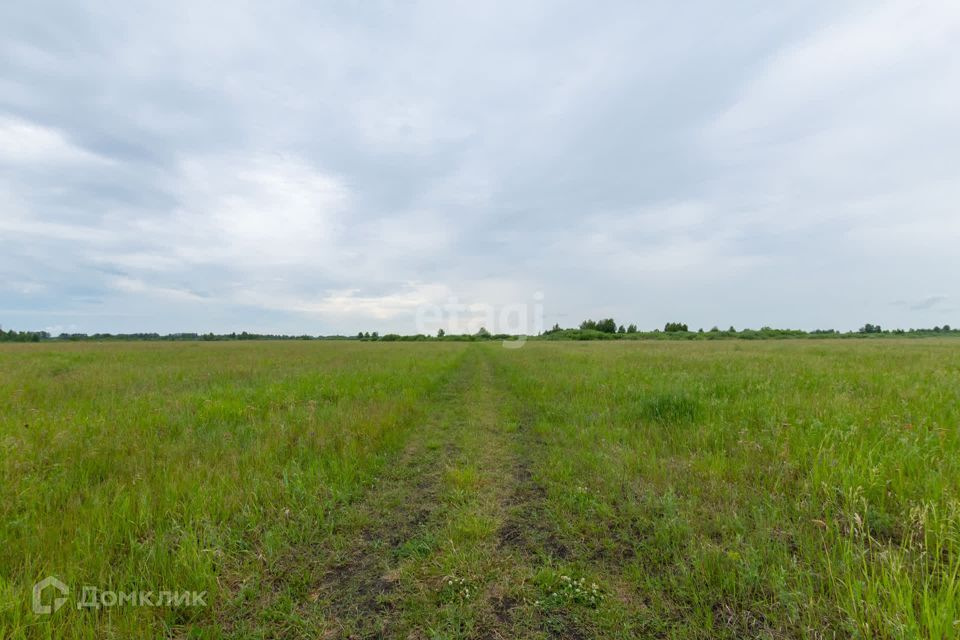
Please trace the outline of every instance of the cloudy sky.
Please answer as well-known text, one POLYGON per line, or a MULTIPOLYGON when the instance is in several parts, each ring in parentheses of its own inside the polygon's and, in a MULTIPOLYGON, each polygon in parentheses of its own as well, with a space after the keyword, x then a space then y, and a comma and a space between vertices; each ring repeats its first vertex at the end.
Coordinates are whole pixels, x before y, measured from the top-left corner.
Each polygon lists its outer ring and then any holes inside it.
POLYGON ((464 2, 44 2, 0 3, 0 324, 7 328, 61 331, 254 331, 322 334, 363 330, 414 332, 418 311, 435 304, 542 305, 544 323, 574 326, 585 317, 610 316, 651 329, 673 319, 698 326, 857 327, 867 322, 906 327, 960 322, 960 3, 954 2, 464 2))

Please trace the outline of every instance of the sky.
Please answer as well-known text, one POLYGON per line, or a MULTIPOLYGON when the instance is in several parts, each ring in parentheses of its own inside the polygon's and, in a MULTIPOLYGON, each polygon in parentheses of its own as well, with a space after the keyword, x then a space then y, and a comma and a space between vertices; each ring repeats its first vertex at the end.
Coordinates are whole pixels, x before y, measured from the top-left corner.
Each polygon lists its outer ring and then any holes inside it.
POLYGON ((674 320, 698 327, 857 328, 867 322, 893 328, 960 324, 960 2, 923 2, 495 2, 49 2, 0 2, 0 324, 6 329, 94 332, 416 333, 460 322, 458 309, 508 331, 513 310, 535 325, 577 326, 584 318, 611 317, 649 330, 674 320))

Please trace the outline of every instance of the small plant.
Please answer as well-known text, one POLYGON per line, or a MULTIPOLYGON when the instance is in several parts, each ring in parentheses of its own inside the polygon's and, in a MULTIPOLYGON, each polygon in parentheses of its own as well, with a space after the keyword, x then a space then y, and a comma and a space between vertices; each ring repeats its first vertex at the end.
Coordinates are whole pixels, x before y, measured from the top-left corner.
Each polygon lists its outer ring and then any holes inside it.
POLYGON ((585 577, 576 578, 568 575, 549 573, 539 582, 542 595, 534 604, 538 607, 547 608, 565 608, 574 605, 596 608, 606 597, 599 585, 595 582, 587 583, 585 577))
POLYGON ((478 590, 475 585, 466 579, 455 576, 449 576, 444 578, 440 592, 440 598, 442 602, 447 603, 460 602, 458 603, 466 602, 476 595, 478 590))

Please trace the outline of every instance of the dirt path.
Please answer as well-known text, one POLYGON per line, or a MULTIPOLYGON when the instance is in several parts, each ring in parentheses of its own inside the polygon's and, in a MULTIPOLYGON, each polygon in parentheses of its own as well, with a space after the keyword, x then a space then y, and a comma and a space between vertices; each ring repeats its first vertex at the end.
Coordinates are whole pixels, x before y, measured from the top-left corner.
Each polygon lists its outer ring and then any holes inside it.
POLYGON ((531 466, 538 449, 530 428, 534 416, 497 378, 485 348, 471 349, 447 389, 437 397, 429 419, 413 432, 406 447, 363 497, 338 514, 313 602, 303 614, 318 618, 318 625, 329 638, 453 638, 580 637, 572 620, 543 618, 536 600, 538 572, 563 560, 566 549, 551 532, 544 509, 544 493, 534 479, 531 466))
POLYGON ((376 637, 397 637, 395 595, 398 584, 397 566, 405 557, 415 557, 430 545, 444 465, 462 457, 455 426, 462 420, 460 400, 471 384, 471 365, 463 364, 446 388, 434 397, 435 407, 428 419, 414 430, 407 444, 396 460, 390 462, 361 500, 348 506, 338 517, 326 550, 328 557, 320 583, 314 591, 316 598, 313 615, 319 614, 327 637, 357 638, 376 637))

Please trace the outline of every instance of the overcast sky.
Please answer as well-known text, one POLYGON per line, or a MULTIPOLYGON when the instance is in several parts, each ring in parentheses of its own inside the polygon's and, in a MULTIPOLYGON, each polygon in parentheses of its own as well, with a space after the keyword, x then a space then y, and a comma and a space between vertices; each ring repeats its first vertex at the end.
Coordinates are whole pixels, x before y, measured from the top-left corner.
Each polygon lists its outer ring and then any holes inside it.
POLYGON ((698 326, 858 327, 866 322, 906 327, 960 322, 960 2, 938 2, 407 2, 5 2, 0 5, 0 324, 7 328, 59 331, 253 331, 321 334, 373 330, 412 333, 417 310, 431 304, 542 305, 545 323, 572 327, 585 317, 609 316, 650 329, 674 320, 698 326))

